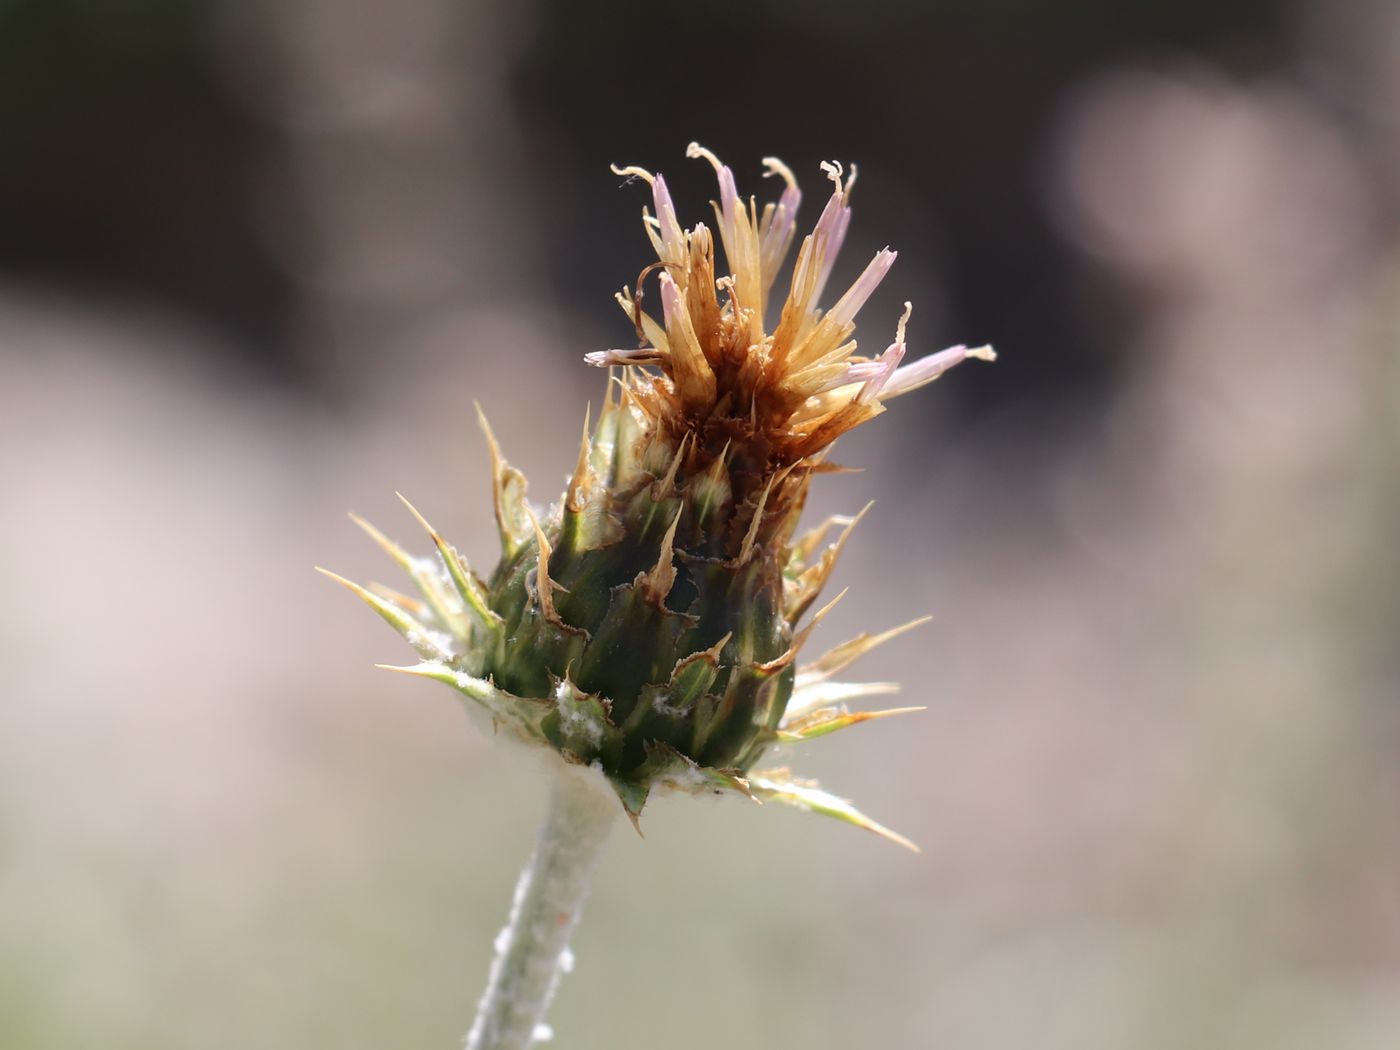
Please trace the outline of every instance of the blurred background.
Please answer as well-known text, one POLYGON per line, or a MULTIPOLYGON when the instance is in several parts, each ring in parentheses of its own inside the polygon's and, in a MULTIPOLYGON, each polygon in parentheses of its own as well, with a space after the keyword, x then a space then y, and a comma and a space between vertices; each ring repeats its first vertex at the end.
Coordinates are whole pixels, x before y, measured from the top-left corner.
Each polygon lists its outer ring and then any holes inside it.
POLYGON ((769 807, 663 801, 610 845, 553 1018, 563 1047, 1055 1048, 1388 1048, 1400 1045, 1400 221, 1400 8, 1386 0, 1235 0, 1231 3, 991 0, 690 4, 453 0, 0 0, 0 1042, 7 1050, 452 1047, 466 1027, 546 794, 535 760, 474 729, 448 691, 372 670, 406 658, 398 638, 310 566, 384 579, 395 572, 343 516, 353 508, 407 542, 416 532, 392 495, 401 489, 480 566, 495 557, 485 451, 469 409, 477 397, 544 502, 571 468, 582 408, 604 385, 579 357, 631 337, 610 296, 648 261, 640 186, 621 186, 609 162, 664 169, 686 222, 708 218, 709 168, 682 156, 692 138, 714 148, 758 194, 761 156, 781 155, 806 185, 805 227, 825 194, 819 160, 858 161, 854 224, 838 279, 889 242, 901 260, 860 320, 866 347, 888 342, 903 299, 914 300, 911 351, 992 341, 1002 361, 960 369, 843 443, 837 458, 866 472, 819 479, 812 520, 878 499, 836 576, 853 593, 822 627, 819 642, 933 613, 934 624, 864 659, 861 677, 898 679, 927 713, 809 745, 800 766, 924 845, 913 857, 853 830, 769 807))

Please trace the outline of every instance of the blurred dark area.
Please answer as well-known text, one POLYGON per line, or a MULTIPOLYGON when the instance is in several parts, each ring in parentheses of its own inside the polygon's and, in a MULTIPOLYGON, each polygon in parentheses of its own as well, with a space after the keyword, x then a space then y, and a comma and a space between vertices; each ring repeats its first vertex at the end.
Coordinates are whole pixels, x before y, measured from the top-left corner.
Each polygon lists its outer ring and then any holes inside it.
POLYGON ((265 245, 252 221, 252 203, 285 146, 279 133, 240 104, 221 75, 212 47, 209 5, 178 0, 145 0, 117 5, 91 0, 40 0, 0 5, 0 143, 8 160, 0 170, 0 265, 11 280, 50 285, 80 294, 163 302, 227 333, 242 352, 284 375, 295 354, 288 340, 287 315, 298 289, 265 245))
MULTIPOLYGON (((604 312, 613 291, 641 266, 643 244, 616 235, 637 211, 636 193, 611 193, 610 162, 682 168, 672 179, 693 205, 709 197, 707 172, 678 159, 687 141, 699 139, 752 175, 761 156, 777 154, 808 179, 823 159, 853 160, 862 168, 858 236, 872 246, 889 231, 919 273, 936 275, 942 334, 1015 349, 996 373, 969 375, 950 396, 983 403, 1052 385, 1089 389, 1109 383, 1121 358, 1112 351, 1131 312, 1110 298, 1108 322, 1085 308, 1083 259, 1051 229, 1041 184, 1049 131, 1066 89, 1105 63, 1148 62, 1187 52, 1241 76, 1289 62, 1291 5, 1277 0, 1126 5, 1098 0, 1046 6, 1017 0, 845 4, 761 2, 698 7, 625 1, 604 6, 557 1, 525 14, 508 62, 506 113, 530 177, 522 205, 546 242, 530 265, 531 293, 583 314, 604 312)), ((188 0, 144 0, 115 6, 98 0, 23 0, 0 7, 0 140, 10 161, 0 171, 0 266, 11 278, 95 295, 161 302, 227 334, 231 346, 281 380, 315 385, 295 323, 306 277, 285 264, 286 242, 312 236, 294 154, 296 127, 251 103, 242 76, 229 70, 243 41, 221 39, 218 5, 188 0)), ((446 18, 442 48, 469 52, 475 15, 446 18)), ((470 80, 446 106, 471 113, 470 80)), ((929 298, 915 280, 904 280, 900 297, 929 298)), ((486 185, 476 192, 516 196, 520 187, 486 185)))

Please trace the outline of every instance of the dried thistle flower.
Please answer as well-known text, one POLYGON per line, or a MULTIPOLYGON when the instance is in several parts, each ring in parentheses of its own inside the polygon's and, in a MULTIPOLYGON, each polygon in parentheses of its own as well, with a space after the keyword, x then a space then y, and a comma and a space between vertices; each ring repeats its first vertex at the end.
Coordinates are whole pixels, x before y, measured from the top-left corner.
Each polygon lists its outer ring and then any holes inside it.
MULTIPOLYGON (((797 658, 832 601, 807 618, 858 518, 829 520, 798 539, 795 531, 813 475, 834 469, 827 455, 837 437, 882 413, 884 401, 928 383, 968 357, 992 360, 991 348, 954 347, 905 365, 908 303, 892 342, 880 355, 860 356, 853 335, 856 314, 894 263, 894 251, 880 250, 852 286, 823 312, 819 303, 848 228, 854 171, 822 165, 834 188, 812 233, 801 242, 787 295, 770 332, 766 326, 773 285, 794 237, 800 193, 790 169, 772 157, 763 164, 785 184, 779 199, 762 207, 740 199, 731 170, 694 143, 686 153, 712 163, 719 181, 716 223, 728 273, 717 276, 713 234, 703 222, 683 230, 662 176, 634 167, 613 170, 650 184, 654 212, 644 211, 644 226, 659 259, 616 299, 637 332, 639 347, 587 354, 589 364, 615 368, 596 427, 586 425, 574 472, 559 502, 542 517, 525 501, 525 477, 506 464, 482 417, 493 460, 494 500, 503 557, 486 581, 413 510, 436 546, 436 558, 414 558, 365 522, 359 522, 412 578, 422 599, 343 581, 414 645, 422 662, 399 670, 447 683, 515 737, 552 749, 568 764, 600 770, 634 824, 654 791, 730 792, 828 814, 912 846, 836 797, 780 771, 753 768, 773 745, 799 743, 867 720, 915 709, 851 712, 847 701, 895 690, 889 683, 841 683, 833 679, 856 658, 911 625, 852 639, 806 665, 797 658), (651 283, 661 312, 644 310, 644 287, 651 283)), ((479 1017, 472 1046, 515 1045, 494 1041, 479 1017)))

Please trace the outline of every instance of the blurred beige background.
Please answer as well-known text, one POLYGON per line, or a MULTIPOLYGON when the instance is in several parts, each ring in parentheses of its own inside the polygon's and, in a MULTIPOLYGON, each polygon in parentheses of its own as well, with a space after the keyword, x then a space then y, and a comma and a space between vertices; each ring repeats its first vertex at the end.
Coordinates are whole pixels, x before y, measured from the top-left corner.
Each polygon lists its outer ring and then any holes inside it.
POLYGON ((764 152, 797 166, 814 220, 821 156, 863 165, 847 270, 888 241, 902 258, 860 330, 880 343, 910 297, 916 350, 991 339, 1003 361, 954 373, 843 443, 838 459, 865 472, 821 480, 811 517, 876 502, 833 581, 853 592, 820 629, 829 644, 929 612, 935 622, 864 659, 864 676, 899 679, 927 713, 808 745, 800 767, 924 845, 917 858, 836 824, 742 804, 666 801, 647 812, 645 841, 621 827, 605 859, 552 1020, 564 1047, 1381 1049, 1400 1045, 1400 359, 1400 153, 1396 150, 1400 16, 1384 2, 1172 6, 1069 5, 1046 36, 1034 4, 715 7, 680 16, 648 7, 447 3, 144 3, 127 12, 66 0, 0 5, 10 51, 0 109, 0 494, 0 1046, 22 1050, 453 1046, 466 1028, 545 794, 533 759, 478 732, 447 692, 371 669, 404 658, 398 639, 310 566, 385 579, 393 570, 343 516, 352 508, 407 542, 415 531, 392 494, 402 490, 479 565, 494 555, 485 452, 469 409, 480 398, 538 501, 552 499, 572 461, 583 405, 603 390, 580 356, 628 337, 609 295, 647 262, 638 193, 607 173, 608 159, 676 170, 686 220, 702 218, 708 187, 681 157, 691 137, 712 145, 753 189, 764 152), (772 78, 744 78, 769 49, 772 78))

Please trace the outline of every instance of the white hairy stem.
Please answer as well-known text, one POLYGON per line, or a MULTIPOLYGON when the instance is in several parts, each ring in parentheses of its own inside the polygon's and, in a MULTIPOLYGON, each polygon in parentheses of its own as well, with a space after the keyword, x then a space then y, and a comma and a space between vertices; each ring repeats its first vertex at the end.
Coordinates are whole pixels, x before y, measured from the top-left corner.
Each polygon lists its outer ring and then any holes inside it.
POLYGON ((554 780, 548 812, 532 855, 518 881, 508 923, 494 942, 496 953, 474 1023, 466 1038, 465 1050, 524 1050, 550 1035, 543 1018, 563 973, 572 966, 567 943, 582 911, 593 871, 621 805, 595 771, 565 769, 554 780))

